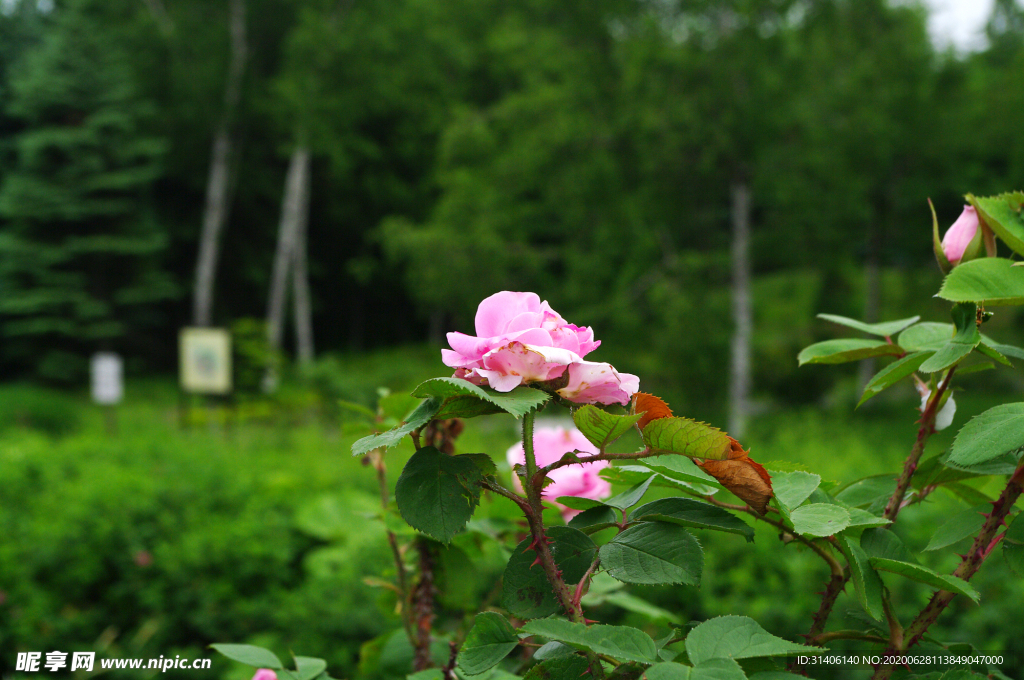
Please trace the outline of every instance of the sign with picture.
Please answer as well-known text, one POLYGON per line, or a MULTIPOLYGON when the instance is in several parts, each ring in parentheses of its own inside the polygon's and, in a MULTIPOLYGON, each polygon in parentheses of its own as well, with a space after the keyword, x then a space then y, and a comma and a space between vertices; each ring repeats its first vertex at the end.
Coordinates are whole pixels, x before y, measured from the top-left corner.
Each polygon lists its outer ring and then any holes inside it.
POLYGON ((211 328, 185 328, 180 331, 179 346, 180 382, 183 390, 190 393, 211 394, 228 394, 232 388, 231 340, 229 332, 225 329, 211 328))

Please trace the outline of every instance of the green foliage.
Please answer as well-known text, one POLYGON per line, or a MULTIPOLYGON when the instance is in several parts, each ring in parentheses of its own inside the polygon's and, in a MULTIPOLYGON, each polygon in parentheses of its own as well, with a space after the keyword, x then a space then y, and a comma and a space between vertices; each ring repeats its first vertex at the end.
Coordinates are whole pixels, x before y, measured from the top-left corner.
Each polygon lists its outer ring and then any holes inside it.
POLYGON ((881 323, 869 324, 856 320, 840 316, 828 314, 817 314, 818 318, 824 319, 840 325, 856 329, 869 334, 887 338, 896 334, 919 321, 921 316, 916 316, 895 321, 881 323))
POLYGON ((753 541, 754 531, 748 524, 729 512, 711 504, 684 497, 672 497, 653 501, 637 508, 630 513, 629 521, 657 521, 668 522, 694 528, 704 528, 733 533, 746 537, 748 541, 753 541))
POLYGON ((987 307, 1024 304, 1024 269, 1015 266, 1011 260, 1000 258, 983 258, 969 262, 957 267, 946 277, 938 294, 941 298, 954 302, 976 302, 987 307))
POLYGON ((725 460, 730 450, 729 436, 716 428, 703 423, 680 417, 666 417, 651 421, 645 427, 642 433, 643 443, 654 452, 665 454, 678 454, 692 458, 700 458, 712 460, 725 460))
POLYGON ((742 616, 722 616, 701 623, 686 636, 686 651, 691 662, 698 664, 716 658, 743 659, 759 657, 790 656, 798 654, 821 654, 825 650, 792 643, 770 634, 751 618, 742 616))
POLYGON ((411 393, 417 397, 435 397, 443 400, 445 411, 442 417, 467 417, 494 412, 489 409, 465 403, 461 398, 468 397, 494 405, 501 411, 520 417, 536 409, 550 399, 550 394, 525 386, 520 386, 508 392, 502 393, 488 387, 480 387, 461 379, 453 378, 434 378, 421 384, 411 393), (459 399, 456 406, 447 400, 459 399))
POLYGON ((840 506, 829 503, 812 503, 795 508, 789 513, 795 532, 801 534, 820 537, 831 536, 838 533, 850 525, 850 515, 848 511, 840 506))
POLYGON ((617 440, 623 435, 642 418, 643 414, 630 415, 613 415, 588 403, 575 410, 572 415, 573 421, 578 429, 603 453, 607 446, 617 440))
POLYGON ((1012 451, 1016 451, 1024 447, 1024 431, 1021 426, 1024 415, 1024 403, 1014 403, 997 406, 971 419, 958 434, 947 462, 953 465, 965 467, 986 462, 1012 451))
POLYGON ((420 429, 430 421, 438 411, 441 405, 441 400, 437 398, 430 398, 422 401, 406 418, 400 425, 387 431, 362 438, 352 445, 352 455, 363 455, 376 448, 391 448, 398 445, 405 437, 414 431, 420 429))
POLYGON ((62 4, 38 44, 24 55, 12 72, 7 112, 25 125, 14 141, 15 159, 0 186, 0 216, 6 223, 0 243, 0 283, 5 291, 0 306, 4 327, 6 356, 46 378, 63 381, 82 378, 85 366, 84 354, 105 347, 138 350, 138 334, 161 321, 157 304, 177 295, 177 288, 162 267, 161 256, 168 238, 155 224, 147 195, 161 171, 160 164, 167 142, 145 129, 155 110, 141 95, 126 46, 104 32, 105 8, 94 0, 75 0, 62 4))
POLYGON ((986 225, 994 231, 999 238, 1018 254, 1024 255, 1024 214, 1022 210, 1024 206, 1024 192, 1016 191, 989 197, 976 197, 968 194, 968 199, 977 210, 980 217, 986 225))
MULTIPOLYGON (((504 573, 502 585, 502 606, 513 615, 525 619, 544 617, 559 612, 560 606, 542 569, 533 567, 537 554, 529 547, 532 540, 528 538, 519 543, 509 559, 504 573)), ((548 531, 551 551, 566 583, 577 583, 589 568, 597 551, 597 547, 592 540, 579 530, 568 527, 551 527, 548 531)))
POLYGON ((959 303, 953 306, 952 314, 954 321, 955 334, 948 342, 941 347, 930 357, 923 362, 919 368, 922 372, 933 373, 944 370, 957 363, 981 343, 981 335, 976 325, 977 306, 972 303, 959 303))
POLYGON ((458 657, 458 667, 465 673, 472 675, 480 674, 492 668, 508 655, 520 642, 515 630, 502 615, 491 612, 483 612, 476 615, 474 623, 461 647, 458 657))
POLYGON ((805 348, 798 356, 798 363, 801 365, 809 363, 834 364, 881 356, 898 355, 903 352, 902 348, 891 343, 881 341, 854 339, 840 339, 820 342, 805 348))
POLYGON ((669 522, 655 521, 643 521, 625 530, 600 548, 601 562, 611 576, 626 583, 641 584, 672 584, 699 585, 703 566, 703 552, 697 540, 683 527, 669 522))
POLYGON ((430 445, 417 451, 407 463, 396 485, 395 496, 402 517, 413 527, 445 543, 449 542, 456 533, 462 531, 479 502, 481 492, 479 483, 483 476, 480 468, 469 455, 447 456, 430 445))
POLYGON ((657 660, 657 650, 654 640, 644 632, 631 627, 602 625, 588 625, 552 618, 531 620, 522 627, 523 632, 538 635, 549 640, 558 641, 578 649, 590 650, 594 653, 608 655, 614 658, 643 663, 650 663, 657 660))

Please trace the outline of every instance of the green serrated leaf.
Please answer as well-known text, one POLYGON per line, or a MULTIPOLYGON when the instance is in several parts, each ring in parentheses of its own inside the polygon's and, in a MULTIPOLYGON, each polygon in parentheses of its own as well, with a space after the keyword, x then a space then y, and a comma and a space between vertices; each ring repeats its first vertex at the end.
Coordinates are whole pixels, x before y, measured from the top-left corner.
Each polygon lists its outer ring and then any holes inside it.
POLYGON ((802 350, 798 356, 798 365, 811 364, 836 364, 850 362, 872 357, 892 355, 897 356, 904 353, 900 346, 883 341, 844 338, 830 340, 816 343, 802 350))
POLYGON ((572 415, 575 424, 588 440, 604 452, 606 447, 626 433, 642 418, 644 414, 630 415, 614 415, 592 405, 584 405, 574 411, 572 415))
POLYGON ((820 537, 831 536, 840 532, 850 524, 850 516, 847 510, 841 506, 828 503, 813 503, 798 507, 790 512, 790 518, 794 526, 794 531, 798 534, 820 537))
POLYGON ((992 507, 985 504, 975 506, 969 509, 956 513, 938 528, 932 536, 924 551, 931 551, 946 547, 975 534, 980 530, 986 520, 985 515, 992 507))
POLYGON ((982 336, 983 342, 988 346, 1008 357, 1019 359, 1024 359, 1024 349, 1011 345, 995 342, 988 338, 983 333, 982 336))
POLYGON ((1002 542, 1002 548, 1003 556, 1012 571, 1019 576, 1024 576, 1024 518, 1024 513, 1019 513, 1010 523, 1002 542))
POLYGON ((413 412, 408 415, 405 423, 389 431, 364 437, 356 441, 351 448, 353 455, 363 455, 374 449, 382 447, 386 449, 398 445, 404 437, 428 423, 438 411, 441 403, 441 399, 425 399, 413 412))
POLYGON ((862 527, 876 527, 885 526, 892 523, 890 520, 876 515, 859 508, 847 508, 850 518, 849 528, 862 527))
POLYGON ((891 572, 936 588, 964 595, 977 603, 980 599, 980 595, 970 584, 954 576, 938 574, 931 570, 918 564, 877 557, 870 557, 870 563, 876 569, 891 572))
POLYGON ((866 385, 862 396, 857 405, 858 407, 868 400, 904 378, 909 376, 919 369, 921 365, 935 353, 926 350, 925 352, 916 352, 900 359, 886 366, 873 377, 866 385))
POLYGON ((1020 448, 1024 446, 1024 403, 1013 403, 996 406, 971 419, 958 433, 947 462, 960 466, 968 466, 984 462, 1020 448))
POLYGON ((970 505, 978 505, 993 501, 986 494, 972 487, 961 482, 954 482, 943 485, 941 488, 965 501, 970 505))
POLYGON ((641 520, 668 522, 690 527, 704 528, 733 533, 744 536, 747 540, 752 542, 754 538, 754 530, 745 522, 726 510, 710 504, 687 498, 673 497, 653 501, 637 508, 629 515, 629 522, 641 520))
POLYGON ((294 658, 296 665, 296 670, 295 674, 296 680, 313 680, 321 675, 326 670, 327 664, 326 660, 310 657, 298 656, 294 658))
POLYGON ((772 474, 772 485, 776 500, 783 505, 786 510, 790 512, 796 508, 807 499, 820 484, 821 480, 820 475, 801 471, 789 472, 772 474))
POLYGON ((875 475, 852 482, 836 495, 836 500, 849 506, 862 508, 874 514, 883 509, 888 499, 894 490, 896 485, 895 477, 891 474, 875 475))
POLYGON ((465 527, 479 502, 481 490, 479 484, 483 476, 482 471, 472 456, 448 456, 429 446, 420 449, 410 458, 396 484, 395 496, 400 513, 405 521, 418 530, 445 543, 465 527))
POLYGON ((860 542, 861 547, 870 558, 878 558, 909 563, 916 563, 917 561, 903 542, 889 529, 876 528, 865 530, 862 535, 860 542))
POLYGON ((953 324, 933 322, 924 322, 915 325, 902 332, 898 339, 899 344, 908 352, 930 351, 934 352, 940 349, 953 337, 955 330, 953 324))
POLYGON ((698 665, 710 659, 721 658, 740 659, 762 657, 790 656, 800 654, 823 654, 826 649, 796 644, 775 636, 766 631, 755 621, 749 617, 730 615, 711 619, 695 627, 686 637, 685 646, 690 661, 698 665))
MULTIPOLYGON (((680 482, 718 489, 723 489, 718 481, 699 468, 690 458, 682 456, 664 455, 638 460, 640 465, 667 478, 680 482)), ((627 466, 631 468, 640 466, 627 466)))
MULTIPOLYGON (((511 615, 524 619, 543 617, 560 611, 560 606, 540 565, 531 567, 536 557, 534 550, 527 551, 532 539, 528 538, 519 543, 509 560, 504 573, 502 595, 502 605, 511 615)), ((547 530, 553 555, 566 583, 575 585, 585 574, 591 565, 598 548, 587 535, 575 528, 554 526, 547 530)))
POLYGON ((646 521, 629 528, 600 548, 601 565, 615 578, 624 582, 636 584, 672 584, 699 585, 703 564, 703 552, 697 540, 683 527, 668 522, 646 521))
POLYGON ((1012 261, 1004 258, 981 258, 963 264, 953 269, 945 279, 940 289, 938 296, 943 299, 955 302, 975 302, 988 307, 1024 304, 1024 269, 1014 267, 1012 261))
POLYGON ((239 644, 215 643, 208 646, 216 651, 230 659, 257 668, 266 668, 274 670, 282 670, 283 666, 279 658, 272 652, 264 648, 251 645, 239 644))
POLYGON ((688 666, 672 662, 663 662, 650 666, 641 677, 641 680, 690 680, 693 668, 688 666))
POLYGON ((606 507, 606 504, 600 501, 588 498, 575 496, 560 496, 554 500, 570 509, 582 511, 600 507, 606 507))
POLYGON ((680 454, 688 457, 712 460, 723 460, 727 458, 731 447, 728 435, 718 429, 701 422, 679 417, 667 417, 651 421, 645 427, 642 433, 643 443, 654 452, 666 454, 680 454))
POLYGON ((611 507, 601 505, 581 512, 570 519, 567 524, 571 527, 582 531, 588 535, 609 527, 617 525, 619 518, 618 513, 611 507))
POLYGON ((527 633, 562 642, 567 645, 624 660, 642 663, 651 663, 657 660, 657 649, 652 637, 633 627, 606 625, 587 625, 554 618, 534 620, 526 623, 521 630, 527 633))
MULTIPOLYGON (((681 619, 676 615, 649 602, 627 592, 614 592, 603 597, 600 602, 609 604, 640 615, 654 622, 666 622, 674 624, 682 623, 681 619)), ((588 596, 584 596, 582 604, 588 605, 588 596)))
POLYGON ((837 545, 849 564, 850 570, 850 576, 853 581, 858 602, 868 615, 878 621, 882 621, 883 611, 882 593, 883 585, 880 578, 871 565, 868 555, 862 549, 851 537, 841 534, 837 537, 837 545))
POLYGON ((471 395, 458 395, 446 398, 435 416, 437 420, 456 418, 466 419, 480 416, 497 414, 505 412, 502 408, 490 402, 471 395))
POLYGON ((550 394, 525 386, 519 386, 508 392, 499 392, 489 387, 480 387, 460 378, 436 378, 423 382, 412 391, 413 396, 422 397, 436 397, 442 399, 459 396, 472 396, 490 403, 518 418, 538 408, 550 399, 550 394))
POLYGON ((855 329, 873 335, 885 338, 896 334, 920 320, 920 316, 916 316, 904 319, 893 321, 869 324, 856 320, 841 316, 828 314, 818 314, 817 317, 837 324, 855 329))
POLYGON ((968 194, 968 201, 975 207, 985 224, 991 229, 1013 250, 1019 254, 1024 255, 1024 219, 1021 212, 1021 205, 1024 201, 1024 192, 1010 192, 988 197, 976 197, 968 194))
POLYGON ((491 669, 509 654, 520 642, 515 630, 502 615, 492 612, 483 612, 476 615, 474 623, 460 649, 457 659, 459 669, 469 675, 476 675, 491 669))
POLYGON ((919 369, 923 372, 932 373, 941 371, 955 364, 972 351, 981 341, 981 336, 976 323, 977 306, 971 302, 965 302, 954 305, 952 312, 956 331, 954 336, 932 356, 922 363, 919 369))
MULTIPOLYGON (((977 352, 994 360, 1001 364, 1008 366, 1012 366, 1012 363, 1002 354, 985 342, 983 338, 981 343, 976 348, 977 352)), ((957 373, 961 376, 965 374, 965 370, 961 370, 957 373)))
POLYGON ((631 507, 641 500, 656 476, 652 474, 648 479, 635 485, 626 491, 605 500, 604 504, 621 510, 625 510, 631 507))
POLYGON ((579 680, 589 674, 589 664, 586 658, 578 655, 562 656, 548 659, 530 669, 522 680, 579 680))

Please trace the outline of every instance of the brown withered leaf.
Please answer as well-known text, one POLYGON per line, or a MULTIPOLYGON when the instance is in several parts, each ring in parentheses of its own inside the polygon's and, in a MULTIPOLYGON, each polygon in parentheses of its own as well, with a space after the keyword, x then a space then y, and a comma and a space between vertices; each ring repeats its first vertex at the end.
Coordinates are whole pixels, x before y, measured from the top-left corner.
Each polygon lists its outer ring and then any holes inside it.
POLYGON ((666 402, 660 398, 650 394, 638 392, 633 397, 630 412, 631 416, 643 412, 643 417, 637 422, 637 427, 642 431, 647 424, 653 420, 673 416, 672 412, 666 402))
POLYGON ((754 461, 736 440, 730 437, 731 449, 727 460, 718 461, 712 460, 694 461, 700 468, 717 479, 725 488, 747 503, 761 515, 765 514, 768 503, 773 496, 773 491, 770 476, 763 466, 754 461))

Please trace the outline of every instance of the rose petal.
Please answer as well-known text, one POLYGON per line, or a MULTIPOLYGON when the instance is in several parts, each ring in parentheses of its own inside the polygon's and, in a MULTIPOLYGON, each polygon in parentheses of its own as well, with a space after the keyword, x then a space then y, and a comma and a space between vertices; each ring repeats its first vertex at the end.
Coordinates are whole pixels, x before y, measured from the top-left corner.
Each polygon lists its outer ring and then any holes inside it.
POLYGON ((509 322, 518 315, 527 312, 535 312, 542 311, 539 296, 531 292, 522 292, 502 291, 492 295, 481 302, 478 308, 475 318, 475 328, 479 337, 492 337, 501 335, 505 333, 509 322))
POLYGON ((959 263, 963 256, 965 251, 974 238, 979 227, 979 220, 975 208, 966 204, 961 214, 951 227, 947 231, 942 240, 943 251, 951 264, 955 265, 959 263))
POLYGON ((486 377, 491 387, 498 391, 506 392, 523 383, 552 380, 562 375, 567 365, 573 361, 579 361, 578 356, 570 352, 548 347, 535 347, 514 341, 488 352, 482 359, 483 368, 477 369, 478 374, 486 377))
POLYGON ((566 387, 557 391, 560 396, 575 403, 597 403, 606 404, 617 403, 625 405, 633 394, 639 389, 639 378, 633 374, 618 373, 610 364, 604 363, 582 361, 569 367, 569 382, 566 387))

